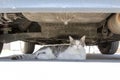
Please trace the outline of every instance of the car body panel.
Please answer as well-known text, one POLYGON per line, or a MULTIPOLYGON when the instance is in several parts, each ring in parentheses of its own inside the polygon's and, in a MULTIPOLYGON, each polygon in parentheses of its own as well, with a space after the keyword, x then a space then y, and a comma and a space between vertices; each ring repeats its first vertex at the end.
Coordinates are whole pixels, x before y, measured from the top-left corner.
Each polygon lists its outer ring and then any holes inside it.
POLYGON ((1 1, 0 4, 0 12, 7 12, 5 13, 11 12, 9 13, 14 12, 98 12, 96 13, 101 12, 107 12, 107 13, 111 12, 113 13, 120 12, 120 0, 0 0, 1 1))
POLYGON ((39 22, 42 23, 66 23, 64 24, 73 23, 97 23, 101 22, 107 18, 107 17, 111 15, 108 13, 82 13, 78 12, 80 13, 23 13, 23 14, 28 20, 33 21, 39 22))

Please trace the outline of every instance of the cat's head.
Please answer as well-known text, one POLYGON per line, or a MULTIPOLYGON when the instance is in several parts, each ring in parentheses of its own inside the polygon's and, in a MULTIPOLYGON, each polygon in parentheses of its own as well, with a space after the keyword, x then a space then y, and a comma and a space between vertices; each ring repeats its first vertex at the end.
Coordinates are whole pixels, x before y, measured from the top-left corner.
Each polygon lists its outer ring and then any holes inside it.
POLYGON ((70 36, 69 35, 70 45, 70 46, 74 48, 79 49, 83 48, 85 45, 85 37, 87 36, 83 36, 80 40, 76 40, 74 39, 70 36))

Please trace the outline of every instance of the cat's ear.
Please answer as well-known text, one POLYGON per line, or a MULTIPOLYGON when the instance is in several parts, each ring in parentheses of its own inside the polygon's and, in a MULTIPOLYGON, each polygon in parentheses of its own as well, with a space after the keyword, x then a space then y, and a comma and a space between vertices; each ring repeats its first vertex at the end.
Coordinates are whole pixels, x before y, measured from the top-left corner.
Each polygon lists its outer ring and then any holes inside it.
POLYGON ((74 40, 70 35, 69 38, 71 44, 74 40))
POLYGON ((85 36, 81 37, 80 42, 81 42, 83 47, 85 46, 85 40, 86 36, 84 35, 85 36))

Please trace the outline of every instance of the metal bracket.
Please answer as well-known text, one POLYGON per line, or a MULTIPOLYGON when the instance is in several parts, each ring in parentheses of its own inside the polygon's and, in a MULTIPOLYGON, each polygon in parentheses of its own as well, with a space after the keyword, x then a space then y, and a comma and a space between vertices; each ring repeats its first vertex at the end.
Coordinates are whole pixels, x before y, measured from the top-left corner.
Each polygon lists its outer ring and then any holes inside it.
POLYGON ((0 35, 0 42, 4 43, 8 43, 13 41, 22 40, 28 39, 31 38, 49 38, 49 37, 44 35, 44 34, 38 32, 36 33, 22 33, 10 34, 6 34, 0 35))

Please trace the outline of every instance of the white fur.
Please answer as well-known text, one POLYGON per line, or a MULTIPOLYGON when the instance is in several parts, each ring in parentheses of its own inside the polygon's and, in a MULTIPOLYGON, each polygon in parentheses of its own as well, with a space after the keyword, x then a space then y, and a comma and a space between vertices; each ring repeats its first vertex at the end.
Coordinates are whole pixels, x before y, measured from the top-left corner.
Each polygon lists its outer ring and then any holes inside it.
MULTIPOLYGON (((57 58, 57 59, 62 60, 85 60, 86 58, 86 53, 84 47, 80 45, 73 45, 75 46, 70 47, 69 46, 67 50, 66 48, 66 51, 62 53, 60 53, 58 57, 57 58)), ((76 41, 76 44, 80 43, 77 41, 76 41)))

